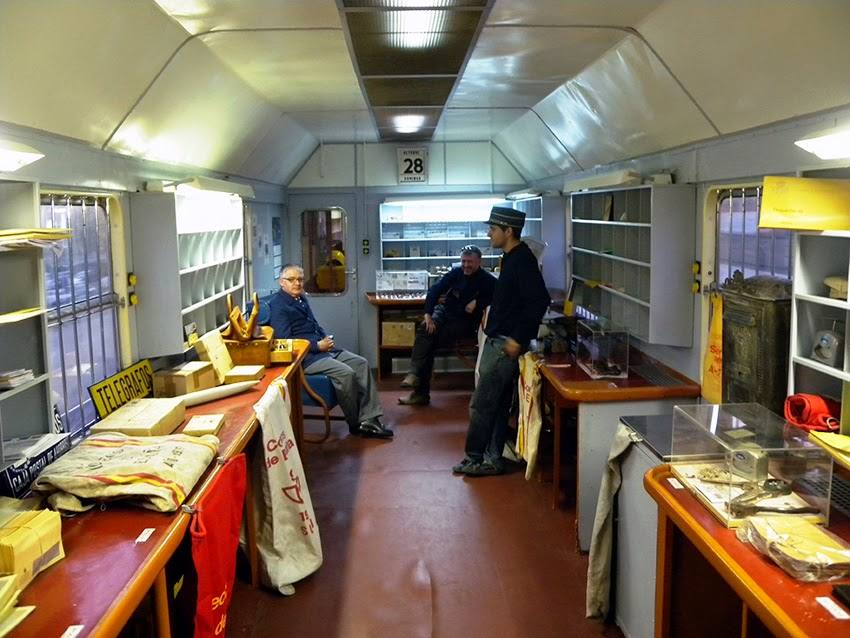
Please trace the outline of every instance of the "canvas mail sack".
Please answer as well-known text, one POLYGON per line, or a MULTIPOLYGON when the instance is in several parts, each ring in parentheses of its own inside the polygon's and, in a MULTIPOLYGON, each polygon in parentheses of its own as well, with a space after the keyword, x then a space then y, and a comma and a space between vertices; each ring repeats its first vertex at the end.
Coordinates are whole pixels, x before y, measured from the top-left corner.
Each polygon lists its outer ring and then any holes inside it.
POLYGON ((219 442, 212 434, 199 437, 178 434, 149 437, 132 437, 119 433, 105 433, 90 436, 45 469, 34 482, 31 489, 36 493, 49 494, 48 501, 52 508, 64 513, 77 513, 89 510, 98 502, 121 499, 126 500, 145 508, 165 512, 176 511, 217 453, 219 442))

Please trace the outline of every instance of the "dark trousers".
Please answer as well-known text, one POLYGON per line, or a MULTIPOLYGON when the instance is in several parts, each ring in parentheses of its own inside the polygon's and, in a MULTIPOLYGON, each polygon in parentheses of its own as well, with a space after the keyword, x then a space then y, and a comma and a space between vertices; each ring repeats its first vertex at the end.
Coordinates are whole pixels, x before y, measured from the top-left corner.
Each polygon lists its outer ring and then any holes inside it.
MULTIPOLYGON (((418 323, 411 358, 411 372, 419 378, 419 385, 416 392, 426 397, 430 396, 430 385, 436 351, 438 347, 451 345, 461 338, 475 337, 477 333, 478 323, 473 317, 464 318, 443 318, 435 321, 437 328, 433 334, 429 335, 425 329, 424 322, 418 323)), ((440 316, 435 312, 435 316, 440 316)))
POLYGON ((466 456, 478 462, 486 460, 500 466, 502 453, 507 438, 508 422, 514 389, 517 383, 519 371, 518 361, 505 354, 502 349, 505 339, 488 337, 484 344, 479 365, 479 381, 470 401, 470 419, 465 448, 466 456))

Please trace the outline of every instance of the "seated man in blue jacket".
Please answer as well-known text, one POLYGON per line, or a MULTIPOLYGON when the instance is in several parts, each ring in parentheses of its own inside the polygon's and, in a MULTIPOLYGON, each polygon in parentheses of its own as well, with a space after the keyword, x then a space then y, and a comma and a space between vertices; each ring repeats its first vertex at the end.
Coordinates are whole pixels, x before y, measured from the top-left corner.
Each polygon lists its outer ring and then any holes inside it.
POLYGON ((274 328, 275 338, 294 338, 310 340, 310 350, 303 362, 305 374, 326 374, 335 388, 338 401, 352 434, 370 438, 391 438, 394 433, 380 422, 383 412, 368 363, 365 358, 345 350, 336 348, 332 336, 327 334, 315 318, 304 293, 304 270, 296 264, 287 264, 281 270, 279 282, 282 289, 270 299, 269 304, 271 310, 270 325, 274 328))
POLYGON ((481 269, 482 252, 478 246, 468 245, 460 249, 461 265, 451 270, 429 289, 426 297, 424 320, 417 328, 411 359, 411 371, 402 382, 402 387, 410 387, 414 390, 408 397, 399 399, 399 403, 405 405, 428 405, 430 401, 430 382, 433 368, 435 351, 439 345, 452 343, 459 338, 475 337, 485 308, 490 305, 496 283, 495 277, 481 269))

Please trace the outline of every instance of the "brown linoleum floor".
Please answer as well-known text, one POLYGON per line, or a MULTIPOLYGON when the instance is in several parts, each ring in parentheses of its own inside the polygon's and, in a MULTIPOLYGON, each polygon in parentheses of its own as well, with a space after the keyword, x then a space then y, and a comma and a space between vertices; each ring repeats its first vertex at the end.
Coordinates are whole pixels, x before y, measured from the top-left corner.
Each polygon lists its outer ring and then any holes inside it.
MULTIPOLYGON (((381 399, 396 440, 387 442, 349 437, 344 422, 335 422, 331 440, 320 446, 308 445, 305 452, 310 491, 322 538, 324 564, 318 572, 295 585, 296 594, 288 598, 267 590, 254 590, 242 580, 237 581, 228 621, 228 637, 407 638, 549 637, 622 636, 617 628, 584 619, 586 557, 575 551, 574 510, 550 510, 550 483, 525 482, 522 469, 500 477, 465 478, 452 475, 450 468, 462 458, 472 375, 448 375, 436 382, 430 408, 397 406, 397 379, 382 384, 381 399)), ((314 421, 308 425, 308 432, 319 425, 314 421)))

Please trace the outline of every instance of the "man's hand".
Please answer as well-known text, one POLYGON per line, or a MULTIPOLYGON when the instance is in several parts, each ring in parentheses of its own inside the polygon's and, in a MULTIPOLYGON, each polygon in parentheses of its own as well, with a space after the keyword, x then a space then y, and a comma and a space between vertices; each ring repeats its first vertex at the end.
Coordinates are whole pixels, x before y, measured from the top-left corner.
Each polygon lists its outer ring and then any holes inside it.
POLYGON ((518 357, 521 352, 521 345, 516 341, 508 336, 503 346, 503 350, 507 356, 514 359, 518 357))
POLYGON ((475 310, 477 303, 477 301, 478 300, 474 299, 468 303, 465 307, 465 312, 469 314, 472 314, 475 310))
POLYGON ((333 349, 335 345, 334 339, 329 335, 317 342, 317 344, 320 352, 327 352, 333 349))
POLYGON ((437 327, 430 314, 425 313, 423 319, 423 323, 425 327, 427 334, 431 335, 435 333, 437 327))

